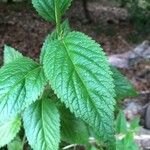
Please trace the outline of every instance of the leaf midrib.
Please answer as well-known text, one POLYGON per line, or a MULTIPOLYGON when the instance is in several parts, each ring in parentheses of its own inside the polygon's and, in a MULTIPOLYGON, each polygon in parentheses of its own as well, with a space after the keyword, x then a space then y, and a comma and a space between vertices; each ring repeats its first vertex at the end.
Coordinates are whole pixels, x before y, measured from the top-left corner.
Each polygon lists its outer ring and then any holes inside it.
POLYGON ((90 101, 93 105, 95 109, 98 113, 100 116, 99 111, 96 106, 93 102, 89 91, 86 86, 86 85, 80 76, 76 68, 76 67, 73 62, 67 49, 68 49, 66 44, 65 43, 65 42, 62 38, 62 42, 64 46, 69 59, 71 62, 74 68, 74 69, 76 72, 83 85, 85 89, 88 94, 89 97, 91 101, 90 101))
POLYGON ((45 133, 46 133, 45 129, 44 120, 45 122, 44 117, 44 116, 43 112, 44 114, 43 110, 44 110, 43 106, 44 108, 43 103, 44 100, 42 98, 41 103, 41 117, 42 125, 43 129, 42 127, 43 131, 42 129, 43 133, 43 134, 45 141, 44 139, 45 143, 46 144, 44 144, 46 148, 48 147, 47 144, 46 136, 45 133))
POLYGON ((1 99, 3 99, 8 95, 9 95, 12 90, 19 84, 29 75, 34 71, 37 69, 41 68, 43 67, 39 66, 34 69, 31 70, 33 71, 30 71, 21 78, 15 85, 11 87, 9 91, 3 95, 1 99))

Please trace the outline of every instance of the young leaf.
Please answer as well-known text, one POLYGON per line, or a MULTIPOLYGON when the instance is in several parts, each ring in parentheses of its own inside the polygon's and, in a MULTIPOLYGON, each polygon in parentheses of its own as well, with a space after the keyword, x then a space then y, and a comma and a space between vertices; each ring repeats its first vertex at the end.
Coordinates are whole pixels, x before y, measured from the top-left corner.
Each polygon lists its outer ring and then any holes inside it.
MULTIPOLYGON (((61 27, 62 33, 61 33, 64 38, 69 32, 71 32, 70 26, 68 20, 65 20, 61 25, 61 27)), ((51 40, 53 40, 57 39, 57 33, 55 29, 51 34, 50 36, 51 40)))
POLYGON ((135 131, 135 132, 139 129, 140 125, 139 126, 140 118, 141 117, 137 116, 135 117, 134 117, 130 124, 130 129, 135 131))
POLYGON ((26 135, 29 142, 29 143, 34 150, 58 150, 58 146, 60 141, 60 120, 58 111, 54 104, 49 100, 47 99, 43 99, 38 101, 28 107, 25 111, 23 115, 24 126, 26 135))
POLYGON ((22 150, 22 143, 21 139, 17 136, 12 142, 7 145, 8 150, 22 150))
POLYGON ((126 120, 124 112, 121 110, 120 111, 117 117, 116 122, 116 132, 119 133, 127 133, 127 120, 126 120))
POLYGON ((61 118, 61 136, 62 140, 68 143, 73 144, 86 144, 88 143, 89 135, 88 130, 84 122, 77 118, 75 118, 75 116, 67 109, 63 107, 60 108, 61 118))
POLYGON ((115 86, 116 96, 116 100, 121 100, 127 97, 132 97, 137 96, 137 92, 136 91, 132 85, 127 78, 120 73, 115 67, 111 66, 111 70, 113 73, 113 77, 115 86))
POLYGON ((23 109, 34 101, 38 98, 42 92, 46 83, 46 82, 42 67, 38 64, 30 59, 26 58, 20 58, 6 65, 0 69, 0 116, 1 120, 7 120, 9 117, 16 116, 16 114, 20 113, 23 109))
POLYGON ((139 150, 138 146, 137 145, 134 140, 133 133, 127 133, 127 134, 122 140, 118 140, 116 143, 116 150, 139 150))
POLYGON ((7 64, 19 58, 22 58, 24 56, 19 52, 17 51, 13 48, 6 45, 4 47, 4 64, 7 64))
POLYGON ((48 21, 52 21, 55 22, 56 20, 56 16, 60 16, 63 15, 70 5, 71 4, 71 0, 32 0, 32 3, 34 7, 41 17, 48 21))
POLYGON ((76 116, 82 119, 95 129, 100 138, 104 140, 104 141, 108 141, 112 139, 113 135, 113 114, 114 106, 115 102, 113 98, 115 96, 114 91, 114 87, 110 69, 106 57, 103 52, 101 47, 87 36, 81 33, 77 32, 70 32, 67 36, 60 40, 56 40, 52 41, 51 40, 47 41, 47 45, 44 46, 45 50, 44 61, 44 70, 47 77, 53 89, 58 96, 61 100, 63 102, 70 108, 71 112, 74 112, 76 116))
POLYGON ((21 120, 18 116, 12 119, 6 121, 8 122, 0 122, 0 147, 2 147, 7 144, 12 140, 13 140, 20 129, 21 124, 21 120))
MULTIPOLYGON (((40 58, 40 62, 43 63, 43 58, 45 53, 45 49, 47 49, 44 47, 48 45, 49 40, 56 40, 57 38, 57 34, 55 29, 52 33, 47 36, 43 45, 43 47, 41 51, 40 58)), ((63 36, 67 36, 68 33, 71 32, 71 31, 68 20, 66 20, 62 23, 61 27, 63 36)))

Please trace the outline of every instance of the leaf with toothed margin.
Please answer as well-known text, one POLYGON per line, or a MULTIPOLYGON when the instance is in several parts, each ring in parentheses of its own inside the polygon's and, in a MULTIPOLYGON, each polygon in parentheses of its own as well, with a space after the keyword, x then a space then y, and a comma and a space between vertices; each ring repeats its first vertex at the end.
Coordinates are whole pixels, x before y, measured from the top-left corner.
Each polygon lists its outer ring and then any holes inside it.
POLYGON ((22 54, 13 48, 9 46, 5 45, 4 48, 4 64, 7 64, 19 58, 22 58, 24 56, 22 54))
POLYGON ((24 108, 31 104, 33 102, 37 100, 38 98, 42 93, 43 92, 46 81, 42 66, 41 66, 32 60, 24 57, 15 60, 7 64, 0 69, 0 116, 1 120, 6 120, 11 117, 14 117, 19 113, 24 110, 24 108))
POLYGON ((58 148, 60 140, 60 119, 58 111, 55 105, 48 99, 43 99, 36 101, 36 102, 28 107, 25 111, 23 115, 23 119, 25 131, 28 141, 31 146, 34 150, 58 150, 58 148))
POLYGON ((41 17, 48 21, 52 21, 55 22, 56 20, 56 16, 57 16, 61 17, 69 7, 71 3, 71 0, 32 0, 32 3, 34 7, 41 17))
POLYGON ((49 82, 52 88, 57 95, 76 116, 80 118, 94 128, 95 132, 98 134, 100 139, 107 143, 113 142, 110 140, 114 139, 113 118, 114 120, 113 114, 115 102, 114 99, 115 95, 113 82, 112 75, 107 59, 101 47, 92 40, 87 36, 82 33, 78 32, 70 32, 64 38, 57 40, 50 40, 44 45, 45 53, 43 61, 44 71, 49 82))
POLYGON ((111 69, 111 70, 113 74, 114 84, 115 84, 116 98, 114 99, 119 100, 123 100, 125 98, 130 97, 134 97, 138 95, 136 91, 133 86, 127 78, 121 74, 122 73, 118 71, 115 67, 111 66, 110 65, 111 69))
POLYGON ((17 116, 17 117, 12 118, 12 119, 5 121, 7 122, 1 122, 0 120, 0 147, 3 147, 4 146, 13 140, 18 132, 19 132, 21 125, 21 121, 20 117, 17 116))
MULTIPOLYGON (((46 45, 47 47, 47 42, 49 42, 49 40, 53 40, 57 39, 57 33, 55 29, 52 33, 47 36, 43 44, 43 45, 40 56, 40 62, 42 63, 43 62, 43 58, 45 53, 45 49, 44 46, 46 45)), ((68 20, 66 20, 61 24, 62 34, 64 36, 66 36, 70 31, 71 33, 71 31, 68 20)))

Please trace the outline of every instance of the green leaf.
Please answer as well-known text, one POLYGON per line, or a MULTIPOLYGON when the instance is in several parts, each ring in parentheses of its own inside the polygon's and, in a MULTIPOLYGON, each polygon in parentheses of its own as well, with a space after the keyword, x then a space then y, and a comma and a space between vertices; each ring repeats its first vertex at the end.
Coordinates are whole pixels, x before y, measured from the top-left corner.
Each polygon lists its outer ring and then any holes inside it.
POLYGON ((130 124, 130 129, 136 131, 137 131, 140 126, 140 124, 139 126, 140 118, 141 117, 137 116, 135 117, 134 117, 130 124))
POLYGON ((44 70, 46 75, 49 80, 50 84, 57 95, 66 105, 71 111, 75 113, 76 117, 80 118, 94 128, 99 137, 105 141, 111 140, 113 136, 113 114, 114 106, 115 102, 113 97, 115 96, 112 74, 109 67, 106 57, 103 52, 101 47, 87 36, 81 33, 77 32, 70 32, 67 36, 60 40, 56 40, 52 41, 51 40, 47 41, 47 45, 44 46, 45 50, 44 61, 44 70))
POLYGON ((52 21, 55 22, 56 18, 56 16, 60 16, 63 15, 70 5, 71 4, 71 0, 32 0, 32 3, 34 7, 41 17, 48 21, 52 21))
POLYGON ((1 120, 6 120, 11 117, 15 116, 19 113, 26 107, 34 101, 37 100, 38 96, 43 92, 46 82, 42 67, 38 64, 30 59, 26 58, 20 58, 6 65, 0 69, 0 116, 1 120))
POLYGON ((63 107, 60 108, 61 118, 61 136, 62 140, 68 143, 73 144, 86 144, 88 143, 89 133, 88 135, 88 130, 84 122, 79 119, 80 118, 75 118, 75 116, 67 109, 63 107))
POLYGON ((4 64, 7 64, 19 58, 22 58, 24 56, 19 52, 17 51, 13 48, 6 45, 4 47, 4 64))
POLYGON ((126 120, 124 112, 121 110, 120 111, 117 117, 116 122, 116 132, 119 133, 127 133, 127 120, 126 120))
POLYGON ((22 150, 22 143, 21 139, 17 136, 12 142, 7 145, 8 150, 22 150))
POLYGON ((15 118, 8 120, 6 121, 8 122, 0 122, 0 147, 2 147, 7 144, 12 140, 13 140, 20 129, 21 123, 21 119, 19 117, 15 117, 15 118))
POLYGON ((133 134, 132 133, 128 133, 123 139, 116 142, 116 150, 139 150, 138 146, 137 145, 134 140, 133 134))
POLYGON ((111 70, 113 73, 113 77, 115 86, 116 96, 116 100, 121 100, 128 97, 133 97, 137 96, 137 92, 136 91, 132 85, 127 78, 120 73, 115 67, 111 66, 111 70))
POLYGON ((58 150, 58 148, 60 140, 60 120, 58 111, 54 104, 49 100, 45 99, 44 99, 37 101, 28 107, 25 111, 23 115, 24 126, 26 135, 29 142, 29 143, 34 150, 58 150))
MULTIPOLYGON (((51 39, 52 41, 57 39, 57 33, 55 29, 52 33, 47 36, 43 45, 40 56, 40 62, 43 63, 43 58, 45 53, 45 49, 47 48, 45 48, 48 44, 51 39)), ((62 31, 62 35, 64 36, 67 36, 68 33, 71 32, 71 31, 68 20, 66 20, 62 23, 61 27, 62 31)))

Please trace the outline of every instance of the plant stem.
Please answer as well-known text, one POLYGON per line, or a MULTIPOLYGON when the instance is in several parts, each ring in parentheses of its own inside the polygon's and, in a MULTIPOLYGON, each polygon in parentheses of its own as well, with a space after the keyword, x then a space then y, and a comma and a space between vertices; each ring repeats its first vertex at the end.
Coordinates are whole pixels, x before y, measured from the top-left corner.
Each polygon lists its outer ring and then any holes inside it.
POLYGON ((26 138, 25 134, 24 134, 22 142, 22 147, 21 145, 22 148, 20 149, 24 150, 24 145, 26 142, 26 138))
POLYGON ((60 10, 59 6, 60 0, 54 0, 55 4, 55 12, 56 26, 56 27, 57 34, 58 38, 61 32, 61 23, 60 25, 61 19, 60 14, 60 10))

